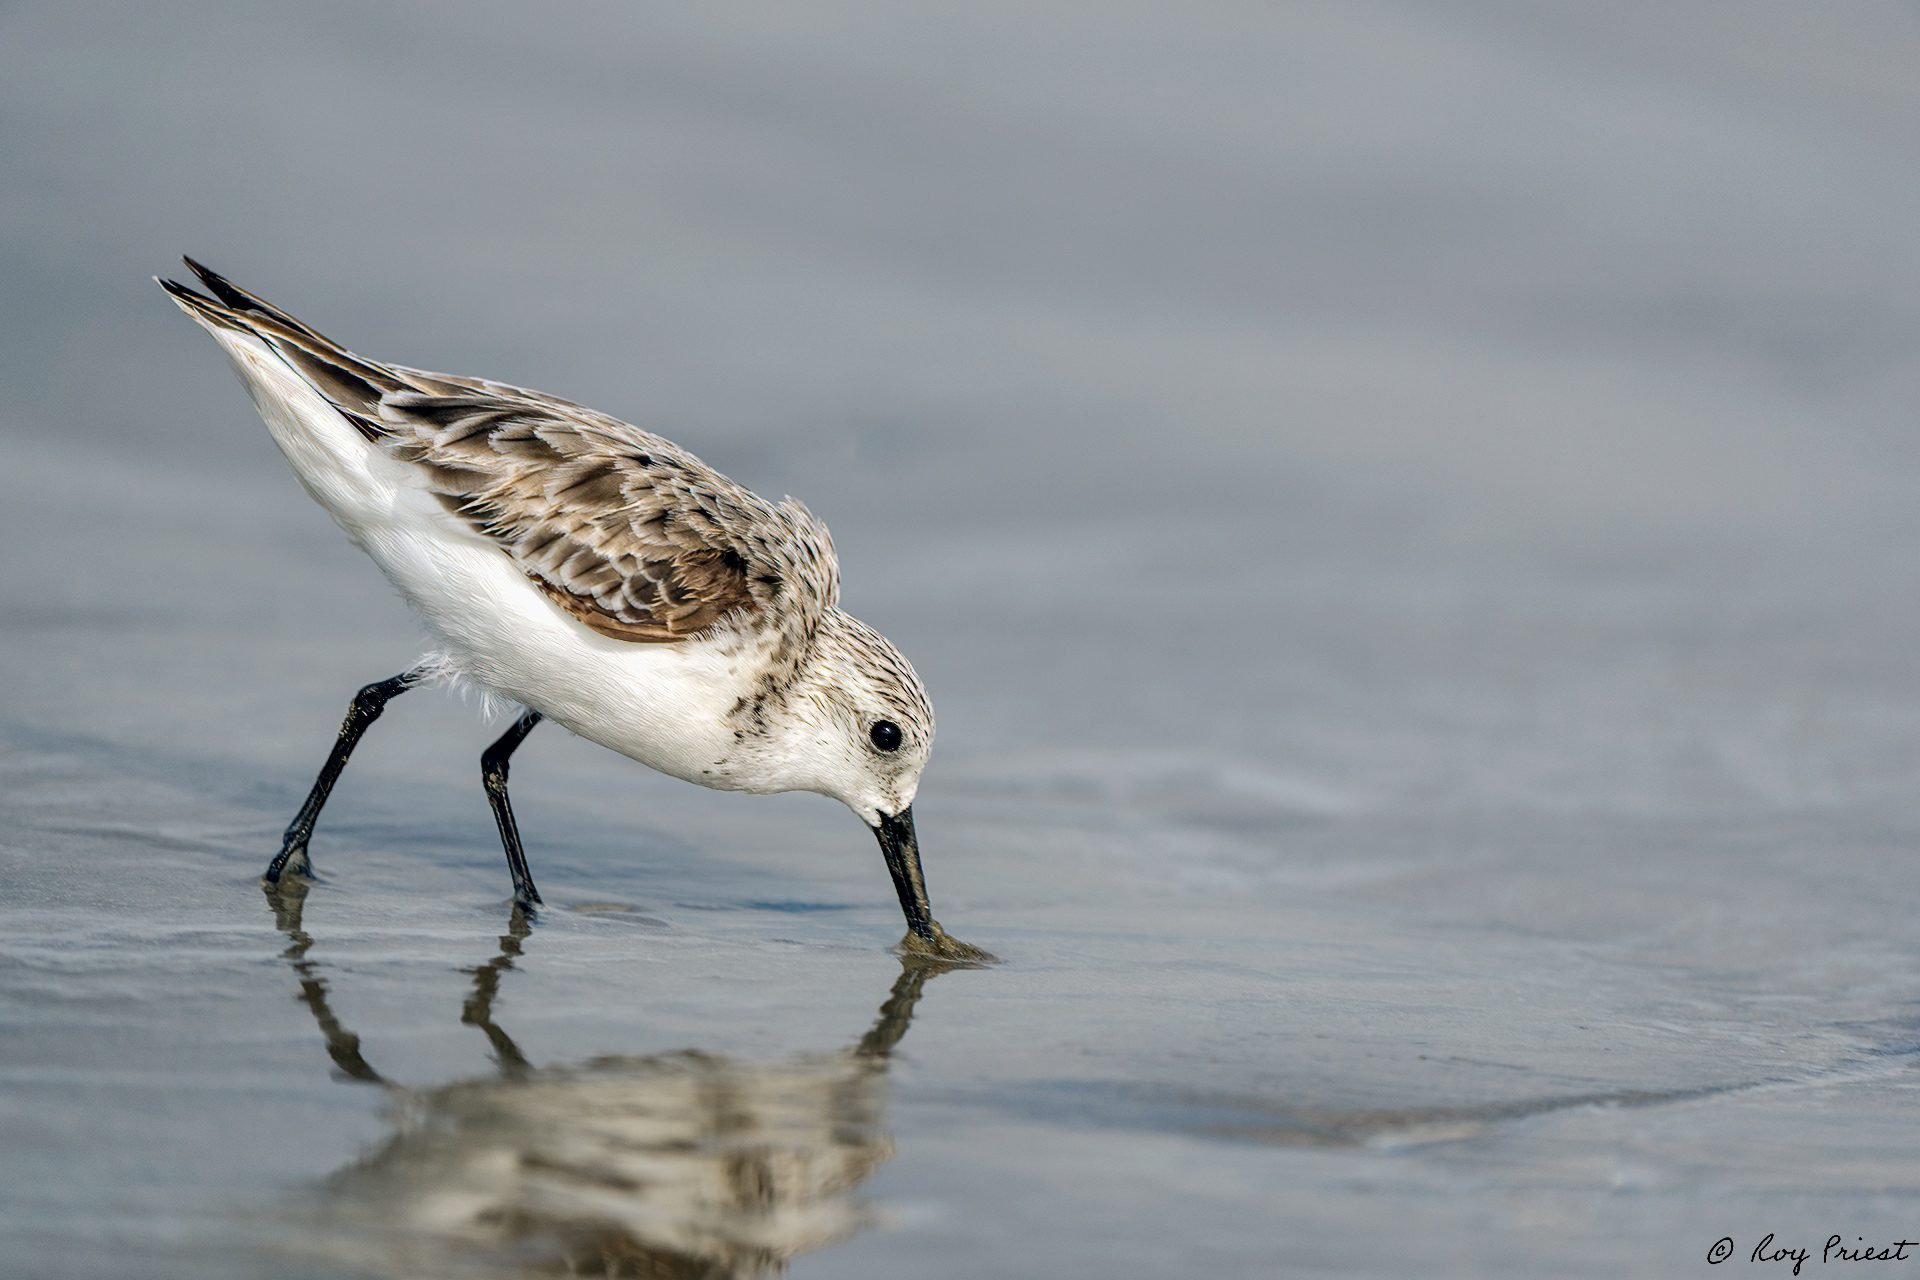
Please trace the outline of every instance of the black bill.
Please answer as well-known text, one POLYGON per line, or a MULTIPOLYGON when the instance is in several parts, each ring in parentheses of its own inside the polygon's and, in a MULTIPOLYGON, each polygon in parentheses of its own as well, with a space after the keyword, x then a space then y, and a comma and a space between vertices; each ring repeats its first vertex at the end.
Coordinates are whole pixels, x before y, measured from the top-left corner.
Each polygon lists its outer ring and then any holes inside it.
POLYGON ((936 940, 936 930, 926 892, 911 807, 895 815, 882 815, 874 830, 882 849, 910 930, 921 938, 931 941, 936 940))

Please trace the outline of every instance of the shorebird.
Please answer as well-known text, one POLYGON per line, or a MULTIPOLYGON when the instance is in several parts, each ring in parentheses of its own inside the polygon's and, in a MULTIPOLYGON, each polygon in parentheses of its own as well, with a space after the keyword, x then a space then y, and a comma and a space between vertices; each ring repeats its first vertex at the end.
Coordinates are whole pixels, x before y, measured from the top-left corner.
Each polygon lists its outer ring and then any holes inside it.
POLYGON ((376 563, 418 616, 436 648, 412 668, 356 693, 331 752, 264 876, 269 885, 311 868, 307 847, 318 815, 360 737, 395 696, 425 681, 464 680, 525 710, 482 755, 482 777, 521 904, 540 904, 508 798, 509 759, 543 719, 666 774, 711 788, 760 793, 814 791, 841 800, 875 832, 908 924, 905 948, 958 959, 991 959, 946 935, 929 909, 911 806, 934 738, 932 704, 910 663, 882 634, 838 608, 839 566, 827 528, 796 500, 769 503, 666 439, 568 400, 490 380, 441 374, 364 359, 189 258, 184 261, 211 295, 159 279, 178 305, 218 341, 303 487, 376 563))

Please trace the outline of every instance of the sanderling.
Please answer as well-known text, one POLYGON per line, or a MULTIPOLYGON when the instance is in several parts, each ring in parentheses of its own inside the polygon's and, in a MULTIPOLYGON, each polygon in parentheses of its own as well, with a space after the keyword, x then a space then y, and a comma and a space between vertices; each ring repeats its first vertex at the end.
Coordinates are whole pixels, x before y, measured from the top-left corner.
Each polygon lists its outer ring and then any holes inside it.
POLYGON ((510 755, 543 718, 662 772, 706 787, 761 793, 812 790, 841 800, 875 831, 909 926, 905 947, 953 958, 990 958, 947 936, 930 914, 911 809, 935 730, 931 705, 913 667, 883 635, 838 608, 839 566, 827 529, 796 500, 770 504, 664 438, 566 400, 493 381, 434 373, 359 358, 284 312, 187 258, 211 298, 173 281, 158 281, 221 345, 300 482, 396 586, 438 646, 417 666, 358 691, 330 754, 265 875, 269 884, 310 866, 306 849, 318 814, 360 736, 394 696, 437 675, 461 678, 526 709, 482 757, 483 778, 520 902, 539 903, 507 795, 510 755))

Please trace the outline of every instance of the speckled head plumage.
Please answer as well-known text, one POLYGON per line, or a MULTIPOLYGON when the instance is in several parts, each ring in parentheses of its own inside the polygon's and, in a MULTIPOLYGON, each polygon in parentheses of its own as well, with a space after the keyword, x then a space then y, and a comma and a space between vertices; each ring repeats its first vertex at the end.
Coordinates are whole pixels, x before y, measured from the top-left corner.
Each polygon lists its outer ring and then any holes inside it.
POLYGON ((761 703, 742 709, 753 725, 743 727, 742 749, 754 757, 769 790, 809 790, 838 798, 870 825, 910 807, 931 752, 935 726, 932 706, 922 682, 904 655, 878 631, 836 607, 828 609, 791 669, 767 668, 761 703))

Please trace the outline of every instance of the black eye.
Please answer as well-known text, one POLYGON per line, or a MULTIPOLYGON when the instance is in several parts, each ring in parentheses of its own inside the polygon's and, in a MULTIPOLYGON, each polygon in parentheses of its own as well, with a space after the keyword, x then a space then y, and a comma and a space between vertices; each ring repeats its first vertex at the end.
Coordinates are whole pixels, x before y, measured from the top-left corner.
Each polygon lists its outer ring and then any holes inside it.
POLYGON ((869 732, 870 741, 877 750, 884 752, 896 751, 902 743, 902 732, 899 726, 890 720, 879 720, 872 725, 869 732))

